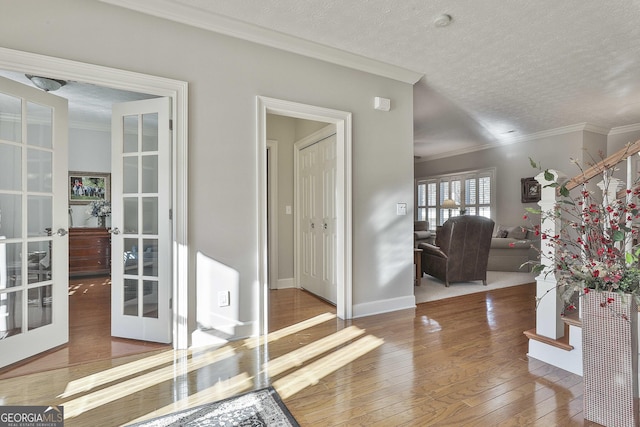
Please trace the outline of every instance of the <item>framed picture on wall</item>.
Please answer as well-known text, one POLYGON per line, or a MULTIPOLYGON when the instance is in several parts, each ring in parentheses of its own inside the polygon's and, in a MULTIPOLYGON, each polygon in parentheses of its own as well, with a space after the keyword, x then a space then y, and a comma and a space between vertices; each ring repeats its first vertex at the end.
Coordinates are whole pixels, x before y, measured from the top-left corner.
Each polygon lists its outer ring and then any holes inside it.
POLYGON ((522 203, 529 203, 536 202, 540 201, 541 193, 541 188, 540 183, 537 182, 533 176, 528 178, 521 178, 521 199, 522 203))
POLYGON ((110 201, 110 173, 104 173, 84 172, 70 171, 68 180, 69 192, 69 204, 79 205, 83 204, 87 204, 93 201, 103 200, 104 201, 110 201))

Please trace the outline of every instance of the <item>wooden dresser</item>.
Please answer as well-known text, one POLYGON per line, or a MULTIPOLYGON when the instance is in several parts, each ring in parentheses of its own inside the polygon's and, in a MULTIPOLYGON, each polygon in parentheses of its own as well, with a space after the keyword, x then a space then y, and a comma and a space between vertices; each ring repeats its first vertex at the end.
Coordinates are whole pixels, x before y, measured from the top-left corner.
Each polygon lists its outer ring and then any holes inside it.
POLYGON ((111 272, 111 247, 110 234, 106 228, 89 228, 80 227, 69 229, 69 276, 72 277, 94 275, 109 275, 111 272))

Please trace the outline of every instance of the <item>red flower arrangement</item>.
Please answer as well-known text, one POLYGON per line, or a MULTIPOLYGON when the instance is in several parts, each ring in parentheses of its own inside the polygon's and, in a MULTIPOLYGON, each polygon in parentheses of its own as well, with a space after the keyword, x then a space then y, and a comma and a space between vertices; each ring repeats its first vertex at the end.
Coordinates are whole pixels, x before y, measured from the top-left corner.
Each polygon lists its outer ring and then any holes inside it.
MULTIPOLYGON (((533 262, 533 272, 555 275, 557 286, 549 290, 559 289, 561 298, 568 304, 567 308, 574 308, 575 295, 582 296, 592 291, 606 291, 633 295, 640 304, 640 267, 639 263, 640 249, 635 244, 637 230, 632 227, 633 221, 640 219, 640 185, 636 182, 620 196, 609 201, 606 190, 603 196, 596 196, 594 192, 588 189, 588 183, 584 183, 577 195, 572 195, 565 183, 558 182, 555 175, 545 169, 544 177, 557 192, 559 196, 554 208, 548 211, 528 208, 529 213, 540 215, 542 220, 551 219, 560 223, 559 234, 550 235, 537 224, 532 226, 533 231, 549 244, 550 250, 540 249, 540 259, 545 258, 552 260, 552 268, 547 268, 540 262, 533 262)), ((612 189, 617 182, 613 180, 614 168, 602 167, 600 188, 612 189)), ((542 170, 531 158, 531 166, 542 170)), ((614 300, 610 297, 606 304, 611 304, 614 300)), ((572 160, 580 169, 584 175, 584 171, 572 160)))

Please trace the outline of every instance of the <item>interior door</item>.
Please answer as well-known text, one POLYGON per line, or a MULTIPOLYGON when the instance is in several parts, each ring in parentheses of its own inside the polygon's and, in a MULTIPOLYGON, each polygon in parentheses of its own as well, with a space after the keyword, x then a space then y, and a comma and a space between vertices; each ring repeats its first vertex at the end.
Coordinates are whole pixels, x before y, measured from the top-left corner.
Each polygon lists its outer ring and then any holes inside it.
POLYGON ((300 213, 300 286, 305 289, 336 305, 337 298, 337 287, 335 263, 337 239, 336 228, 336 134, 316 142, 300 151, 298 173, 298 187, 301 212, 300 213))
POLYGON ((0 78, 0 366, 5 366, 68 342, 68 240, 67 236, 68 214, 67 170, 68 107, 67 100, 10 80, 0 78))
POLYGON ((112 123, 112 285, 112 336, 166 343, 171 342, 172 331, 171 324, 172 318, 170 305, 171 291, 171 228, 170 197, 171 193, 170 142, 170 100, 166 98, 157 98, 114 105, 112 123))

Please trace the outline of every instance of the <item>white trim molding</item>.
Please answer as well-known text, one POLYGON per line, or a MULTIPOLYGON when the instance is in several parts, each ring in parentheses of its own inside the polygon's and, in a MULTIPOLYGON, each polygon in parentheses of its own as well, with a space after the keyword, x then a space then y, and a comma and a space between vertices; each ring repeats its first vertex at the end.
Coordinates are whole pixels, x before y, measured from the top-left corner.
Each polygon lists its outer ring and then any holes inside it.
POLYGON ((233 37, 305 56, 410 84, 414 84, 423 77, 423 74, 397 66, 354 54, 338 49, 244 22, 170 0, 100 0, 102 2, 188 25, 233 37))
POLYGON ((268 196, 269 198, 267 205, 269 210, 268 219, 269 234, 268 251, 269 273, 268 271, 270 289, 279 289, 278 273, 279 257, 279 231, 278 224, 279 214, 278 183, 278 142, 274 140, 267 140, 266 142, 268 167, 267 168, 268 177, 267 182, 269 186, 268 196))
POLYGON ((266 114, 273 114, 334 124, 336 128, 337 160, 336 179, 337 240, 336 261, 337 289, 337 316, 343 319, 351 319, 353 314, 352 299, 352 157, 352 113, 265 97, 257 96, 257 166, 258 246, 258 281, 260 292, 257 310, 261 315, 262 329, 259 333, 266 334, 268 325, 267 258, 267 238, 266 169, 266 114))
POLYGON ((356 304, 353 309, 353 317, 356 318, 391 312, 406 309, 416 309, 415 295, 410 296, 407 296, 381 300, 359 304, 356 304))
POLYGON ((611 135, 624 134, 624 133, 640 131, 640 123, 635 124, 627 125, 613 128, 609 131, 608 135, 611 135))
MULTIPOLYGON (((418 163, 445 158, 456 156, 498 147, 545 138, 576 132, 586 131, 603 135, 609 135, 613 133, 609 129, 585 123, 572 125, 538 132, 532 134, 512 137, 507 137, 502 139, 496 138, 495 142, 484 144, 458 150, 451 151, 431 156, 424 156, 413 163, 418 163)), ((640 125, 632 125, 637 126, 640 130, 640 125)))

